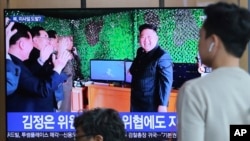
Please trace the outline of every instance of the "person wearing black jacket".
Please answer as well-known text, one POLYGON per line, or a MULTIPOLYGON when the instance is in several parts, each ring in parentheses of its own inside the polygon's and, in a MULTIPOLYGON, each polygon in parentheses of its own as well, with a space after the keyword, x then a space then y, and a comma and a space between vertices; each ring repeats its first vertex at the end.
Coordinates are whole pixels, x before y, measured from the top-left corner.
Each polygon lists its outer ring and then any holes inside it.
POLYGON ((130 69, 130 72, 132 76, 131 89, 131 112, 167 112, 167 105, 170 93, 172 88, 173 78, 173 73, 172 60, 169 54, 165 51, 158 45, 158 41, 157 30, 156 26, 149 24, 144 24, 139 27, 140 37, 139 39, 141 47, 138 48, 136 58, 134 59, 130 69))
POLYGON ((37 76, 33 74, 29 68, 23 62, 28 59, 31 51, 33 48, 33 44, 32 37, 30 32, 30 28, 24 24, 20 23, 15 23, 11 30, 15 29, 18 31, 10 39, 10 47, 8 52, 10 55, 13 62, 21 68, 21 72, 19 80, 18 86, 15 92, 7 97, 6 108, 7 112, 54 112, 54 96, 53 92, 67 79, 67 76, 63 75, 61 72, 67 62, 70 58, 70 54, 66 51, 56 56, 52 54, 52 62, 54 66, 52 70, 53 71, 52 75, 48 78, 42 78, 37 76))

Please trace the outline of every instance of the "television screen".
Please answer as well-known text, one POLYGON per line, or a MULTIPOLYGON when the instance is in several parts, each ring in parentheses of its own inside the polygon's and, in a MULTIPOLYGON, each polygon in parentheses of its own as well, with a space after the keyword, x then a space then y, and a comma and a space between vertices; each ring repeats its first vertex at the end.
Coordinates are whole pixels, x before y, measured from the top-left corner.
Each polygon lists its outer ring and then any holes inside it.
MULTIPOLYGON (((113 61, 116 60, 132 60, 135 58, 137 49, 139 47, 138 32, 138 28, 141 24, 148 23, 153 24, 158 26, 159 45, 164 49, 168 51, 171 56, 174 63, 196 63, 197 49, 199 37, 199 29, 205 19, 202 8, 173 7, 169 8, 135 8, 109 8, 65 9, 4 9, 4 16, 15 22, 20 22, 30 27, 41 26, 47 31, 51 30, 55 30, 58 36, 65 37, 72 37, 73 47, 68 49, 76 58, 68 63, 67 67, 63 69, 70 75, 72 81, 81 79, 84 81, 91 79, 95 81, 122 81, 131 82, 130 76, 126 74, 124 66, 128 69, 130 62, 126 62, 126 66, 123 61, 113 61)), ((52 140, 56 141, 61 140, 68 141, 73 140, 75 132, 72 124, 75 116, 83 109, 87 109, 88 103, 85 98, 93 95, 90 95, 89 87, 72 87, 73 82, 67 81, 66 85, 72 88, 67 88, 67 93, 73 93, 70 95, 64 96, 63 100, 64 106, 69 106, 67 112, 55 110, 55 112, 38 112, 34 111, 28 112, 6 112, 7 119, 6 126, 8 140, 12 140, 17 141, 22 140, 29 141, 38 139, 43 141, 52 140)), ((127 132, 126 137, 132 140, 140 139, 157 140, 176 140, 176 113, 134 113, 126 112, 121 114, 127 132)), ((10 105, 14 106, 19 105, 22 100, 18 99, 13 105, 8 99, 15 97, 15 92, 21 92, 35 84, 19 83, 13 94, 6 96, 6 107, 10 105)), ((126 100, 129 101, 130 92, 129 88, 114 88, 117 94, 121 92, 126 96, 126 100)), ((93 91, 101 94, 105 91, 110 92, 110 87, 106 89, 100 89, 93 91)), ((116 101, 111 101, 115 105, 121 105, 124 99, 121 98, 116 101)), ((32 109, 38 103, 25 103, 32 109)), ((103 103, 106 97, 99 98, 97 104, 103 103)), ((25 95, 20 99, 24 99, 31 95, 25 95)), ((186 75, 186 72, 180 71, 181 75, 186 75)), ((37 75, 40 79, 44 79, 45 77, 37 75)), ((108 97, 114 98, 118 95, 114 95, 108 97)), ((125 106, 129 107, 129 103, 125 106)), ((37 59, 32 60, 37 62, 37 59)), ((42 103, 47 105, 47 102, 42 103)))
POLYGON ((129 70, 132 64, 132 61, 125 61, 125 71, 126 69, 125 74, 125 82, 127 83, 131 83, 132 79, 132 75, 130 74, 129 70))
POLYGON ((184 83, 188 80, 196 78, 201 76, 201 75, 198 71, 198 64, 194 63, 174 63, 173 68, 173 82, 172 87, 175 89, 179 89, 182 85, 184 83))
POLYGON ((124 61, 120 60, 92 60, 94 59, 90 60, 90 79, 93 81, 111 82, 123 82, 124 80, 125 69, 124 66, 124 61))

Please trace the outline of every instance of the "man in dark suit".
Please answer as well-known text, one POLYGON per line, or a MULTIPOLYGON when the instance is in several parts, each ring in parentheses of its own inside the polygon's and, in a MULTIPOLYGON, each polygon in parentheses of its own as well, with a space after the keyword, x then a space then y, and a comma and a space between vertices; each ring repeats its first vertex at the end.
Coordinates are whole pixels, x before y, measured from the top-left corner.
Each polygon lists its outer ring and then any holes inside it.
POLYGON ((33 48, 33 44, 31 35, 29 27, 21 23, 15 23, 11 30, 17 29, 17 33, 13 35, 10 39, 10 44, 9 53, 13 62, 21 68, 21 72, 18 86, 16 91, 11 95, 7 96, 7 111, 10 112, 54 112, 54 96, 53 92, 67 79, 67 76, 63 75, 61 72, 63 68, 66 64, 70 57, 70 55, 68 52, 64 52, 58 55, 56 59, 55 55, 52 56, 52 61, 54 65, 52 75, 48 79, 35 76, 24 64, 24 61, 28 59, 30 53, 33 48))
MULTIPOLYGON (((50 36, 57 37, 55 31, 53 36, 52 34, 49 35, 48 33, 43 27, 39 26, 36 26, 32 27, 31 32, 33 43, 34 48, 32 50, 29 56, 29 59, 25 61, 25 65, 30 69, 32 73, 38 77, 42 78, 46 78, 49 79, 53 73, 53 69, 54 65, 52 61, 52 52, 54 52, 57 50, 57 46, 53 46, 57 44, 52 44, 52 42, 55 39, 50 36)), ((60 85, 57 90, 54 91, 54 98, 55 96, 54 104, 57 111, 60 109, 60 104, 64 97, 62 86, 64 85, 60 85)), ((50 30, 50 34, 51 33, 52 30, 50 30)), ((56 41, 55 41, 54 43, 58 42, 56 41)))
POLYGON ((32 26, 31 32, 33 43, 33 48, 27 60, 25 60, 25 64, 35 75, 43 77, 47 77, 48 76, 52 73, 53 65, 51 58, 50 58, 52 53, 54 49, 50 44, 49 37, 46 31, 43 27, 38 26, 34 26, 33 28, 32 26))
MULTIPOLYGON (((52 52, 55 54, 59 53, 58 52, 58 46, 59 41, 57 32, 54 30, 50 30, 46 31, 49 38, 49 40, 50 44, 54 51, 52 52)), ((54 92, 57 106, 56 105, 57 112, 61 112, 62 100, 63 102, 64 98, 63 85, 59 86, 57 90, 54 92)), ((47 70, 49 69, 46 69, 46 65, 48 66, 47 68, 51 68, 52 71, 52 67, 53 68, 51 64, 54 64, 50 62, 52 62, 52 59, 50 55, 50 58, 46 61, 45 70, 49 71, 47 70)), ((38 30, 36 34, 38 36, 40 36, 40 32, 44 32, 46 30, 42 29, 44 30, 38 30)), ((33 34, 35 34, 34 31, 33 34)), ((37 58, 39 57, 38 55, 37 58)), ((63 70, 62 72, 64 73, 63 70)), ((66 81, 64 84, 65 85, 66 81)), ((71 106, 70 104, 69 106, 71 106)), ((35 36, 34 37, 35 39, 35 36)))
POLYGON ((139 39, 141 47, 138 48, 136 57, 131 65, 130 72, 132 76, 131 91, 131 112, 167 112, 167 105, 172 86, 173 79, 173 75, 172 60, 169 54, 161 48, 158 44, 158 39, 157 30, 156 26, 149 24, 144 24, 139 27, 140 36, 139 39))

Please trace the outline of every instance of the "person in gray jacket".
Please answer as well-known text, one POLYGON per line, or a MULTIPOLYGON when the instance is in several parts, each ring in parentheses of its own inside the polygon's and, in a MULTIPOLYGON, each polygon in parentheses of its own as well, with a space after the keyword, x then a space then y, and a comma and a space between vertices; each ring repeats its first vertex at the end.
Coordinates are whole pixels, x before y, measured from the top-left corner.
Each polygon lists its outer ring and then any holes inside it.
POLYGON ((246 124, 250 125, 250 86, 249 88, 250 80, 249 73, 240 68, 240 59, 245 50, 250 38, 250 13, 247 9, 241 8, 234 4, 221 3, 211 4, 203 10, 207 17, 200 31, 199 48, 199 52, 202 62, 207 66, 212 68, 212 72, 203 77, 188 81, 183 85, 179 91, 177 101, 177 116, 178 126, 177 137, 179 141, 230 141, 230 125, 237 124, 241 125, 246 124))

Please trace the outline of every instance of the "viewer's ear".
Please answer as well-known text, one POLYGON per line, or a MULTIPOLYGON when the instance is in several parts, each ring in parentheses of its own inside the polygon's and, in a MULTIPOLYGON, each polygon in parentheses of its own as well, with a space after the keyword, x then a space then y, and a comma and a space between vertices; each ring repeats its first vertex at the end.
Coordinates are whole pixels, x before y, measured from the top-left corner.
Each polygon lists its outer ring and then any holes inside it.
POLYGON ((103 136, 101 135, 96 135, 94 138, 95 141, 103 141, 103 136))
POLYGON ((218 48, 218 46, 220 39, 217 35, 213 34, 212 36, 211 34, 211 42, 208 49, 208 52, 212 52, 213 49, 213 52, 217 50, 218 48))

